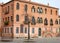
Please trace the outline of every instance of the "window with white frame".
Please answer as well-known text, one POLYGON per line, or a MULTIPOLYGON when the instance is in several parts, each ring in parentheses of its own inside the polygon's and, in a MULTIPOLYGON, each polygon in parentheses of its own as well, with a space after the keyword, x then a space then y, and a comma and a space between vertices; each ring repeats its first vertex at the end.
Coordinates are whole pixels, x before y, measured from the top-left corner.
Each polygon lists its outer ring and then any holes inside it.
POLYGON ((27 27, 25 27, 25 33, 27 33, 27 27))
POLYGON ((19 33, 19 27, 16 27, 16 33, 19 33))
POLYGON ((34 33, 34 28, 32 28, 32 33, 34 33))
POLYGON ((20 28, 20 33, 23 33, 23 25, 21 23, 20 28))
POLYGON ((59 29, 59 34, 60 32, 60 27, 59 29))

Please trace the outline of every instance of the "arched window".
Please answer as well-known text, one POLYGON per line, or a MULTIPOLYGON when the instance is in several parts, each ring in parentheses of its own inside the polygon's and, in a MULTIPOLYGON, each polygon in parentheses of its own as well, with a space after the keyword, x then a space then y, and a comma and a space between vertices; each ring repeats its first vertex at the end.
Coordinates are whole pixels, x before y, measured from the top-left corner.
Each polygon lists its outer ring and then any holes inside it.
POLYGON ((37 11, 39 14, 40 10, 40 9, 39 6, 37 11))
POLYGON ((58 24, 58 20, 56 19, 55 23, 58 24))
POLYGON ((43 13, 43 9, 38 7, 37 13, 38 12, 39 13, 43 13))
POLYGON ((51 16, 52 14, 52 8, 51 10, 51 16))
POLYGON ((45 14, 47 14, 47 9, 45 7, 45 14))
POLYGON ((23 19, 25 19, 24 23, 27 24, 28 24, 29 18, 28 20, 28 16, 24 16, 26 17, 23 19))
POLYGON ((48 21, 46 17, 44 20, 44 25, 48 25, 48 21))
POLYGON ((32 24, 36 24, 35 21, 34 15, 32 18, 32 24))
POLYGON ((38 36, 41 36, 41 28, 39 28, 38 31, 38 36))
POLYGON ((31 11, 34 12, 35 12, 35 8, 36 7, 32 6, 31 11))
POLYGON ((38 16, 37 21, 39 24, 40 19, 38 16))
POLYGON ((39 18, 38 16, 37 22, 39 23, 43 23, 43 22, 42 18, 39 18))
POLYGON ((28 8, 28 7, 25 3, 25 8, 24 9, 26 13, 28 8))
POLYGON ((16 15, 16 21, 19 21, 19 15, 16 15))
POLYGON ((19 3, 16 4, 16 8, 18 11, 19 7, 19 3))
POLYGON ((53 21, 54 20, 50 19, 50 25, 53 25, 53 21))

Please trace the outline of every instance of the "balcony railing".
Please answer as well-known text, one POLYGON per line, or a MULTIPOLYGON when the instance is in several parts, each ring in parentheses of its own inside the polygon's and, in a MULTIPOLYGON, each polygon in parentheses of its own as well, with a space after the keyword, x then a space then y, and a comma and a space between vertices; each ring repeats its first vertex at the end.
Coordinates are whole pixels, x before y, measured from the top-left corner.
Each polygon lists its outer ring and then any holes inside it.
POLYGON ((28 21, 24 21, 24 24, 28 24, 28 21))
POLYGON ((9 23, 9 21, 5 21, 4 24, 4 25, 8 25, 9 23))
POLYGON ((44 25, 48 25, 48 23, 44 23, 44 25))
POLYGON ((49 24, 52 26, 53 26, 53 23, 49 24))
POLYGON ((36 22, 31 22, 32 25, 36 25, 36 22))

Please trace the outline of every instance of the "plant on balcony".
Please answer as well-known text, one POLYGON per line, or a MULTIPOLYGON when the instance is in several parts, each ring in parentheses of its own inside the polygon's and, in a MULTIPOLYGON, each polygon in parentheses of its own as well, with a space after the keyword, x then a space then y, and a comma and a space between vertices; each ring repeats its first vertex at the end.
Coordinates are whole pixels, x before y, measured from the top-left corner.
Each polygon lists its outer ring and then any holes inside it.
POLYGON ((9 23, 9 21, 5 21, 4 24, 4 25, 8 25, 9 23))

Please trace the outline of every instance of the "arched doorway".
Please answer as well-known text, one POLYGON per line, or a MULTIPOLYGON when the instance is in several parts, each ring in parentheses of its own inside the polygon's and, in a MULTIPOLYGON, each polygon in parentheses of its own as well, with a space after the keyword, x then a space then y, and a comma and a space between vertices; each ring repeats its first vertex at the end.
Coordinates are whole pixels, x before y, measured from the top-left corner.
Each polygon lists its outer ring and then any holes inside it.
POLYGON ((50 37, 48 38, 53 37, 53 33, 51 32, 46 32, 44 35, 44 37, 50 37))
POLYGON ((41 36, 41 28, 39 28, 38 31, 38 36, 41 36))

